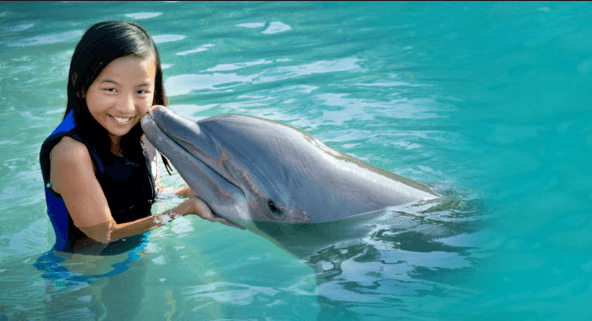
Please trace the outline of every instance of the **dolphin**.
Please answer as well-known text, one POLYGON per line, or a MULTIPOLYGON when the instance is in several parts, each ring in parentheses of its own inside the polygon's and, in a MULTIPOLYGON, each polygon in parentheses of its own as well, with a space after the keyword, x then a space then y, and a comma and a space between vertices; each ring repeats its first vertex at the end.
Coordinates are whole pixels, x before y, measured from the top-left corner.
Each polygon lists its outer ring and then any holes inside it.
POLYGON ((384 214, 386 209, 411 203, 428 202, 441 197, 426 186, 419 183, 373 166, 329 147, 305 132, 282 123, 262 118, 242 115, 222 115, 195 121, 184 118, 164 106, 157 106, 141 119, 141 125, 148 140, 171 161, 173 166, 198 197, 208 205, 215 216, 222 218, 230 225, 247 229, 265 237, 299 258, 308 256, 332 242, 358 239, 370 231, 368 221, 384 214))

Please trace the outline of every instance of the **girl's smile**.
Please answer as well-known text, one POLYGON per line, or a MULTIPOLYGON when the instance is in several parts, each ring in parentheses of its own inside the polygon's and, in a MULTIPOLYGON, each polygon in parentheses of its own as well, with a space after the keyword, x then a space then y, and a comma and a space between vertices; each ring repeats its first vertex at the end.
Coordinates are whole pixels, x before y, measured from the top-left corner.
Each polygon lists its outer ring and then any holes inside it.
POLYGON ((118 122, 121 124, 124 124, 130 121, 133 117, 127 118, 119 118, 111 115, 109 115, 113 118, 118 122))

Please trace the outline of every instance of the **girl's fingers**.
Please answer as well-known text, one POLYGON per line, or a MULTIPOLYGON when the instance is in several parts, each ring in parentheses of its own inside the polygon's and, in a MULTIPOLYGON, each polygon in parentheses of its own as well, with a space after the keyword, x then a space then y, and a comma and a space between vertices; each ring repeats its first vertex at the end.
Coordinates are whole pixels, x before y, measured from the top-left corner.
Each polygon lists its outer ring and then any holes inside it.
POLYGON ((206 204, 202 200, 195 198, 197 213, 195 213, 203 219, 216 223, 216 222, 242 230, 244 230, 244 228, 220 216, 214 214, 206 204))

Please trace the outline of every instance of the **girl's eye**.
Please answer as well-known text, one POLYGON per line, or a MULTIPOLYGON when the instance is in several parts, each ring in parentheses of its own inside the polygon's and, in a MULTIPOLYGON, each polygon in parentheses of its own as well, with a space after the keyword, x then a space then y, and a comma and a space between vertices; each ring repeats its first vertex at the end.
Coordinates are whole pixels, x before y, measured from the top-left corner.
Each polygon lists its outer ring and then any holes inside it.
POLYGON ((138 90, 137 93, 141 95, 143 95, 147 94, 147 91, 143 90, 138 90))
POLYGON ((109 92, 116 92, 116 89, 114 88, 105 88, 102 90, 109 92))

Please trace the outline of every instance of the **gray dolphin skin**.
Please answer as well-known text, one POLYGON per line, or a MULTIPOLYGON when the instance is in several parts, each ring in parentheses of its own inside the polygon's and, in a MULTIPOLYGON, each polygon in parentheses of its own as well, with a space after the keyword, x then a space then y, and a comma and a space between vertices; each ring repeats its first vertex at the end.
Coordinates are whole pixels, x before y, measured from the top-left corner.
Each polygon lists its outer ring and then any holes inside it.
POLYGON ((140 121, 147 139, 169 159, 184 180, 192 189, 210 208, 214 214, 242 227, 266 237, 298 257, 302 257, 330 242, 363 236, 368 230, 356 228, 365 218, 377 216, 387 208, 414 202, 436 199, 440 196, 424 185, 370 165, 329 147, 305 132, 281 123, 261 118, 241 115, 223 115, 196 121, 186 119, 176 114, 166 107, 158 106, 140 121), (309 246, 317 240, 317 245, 309 246))

